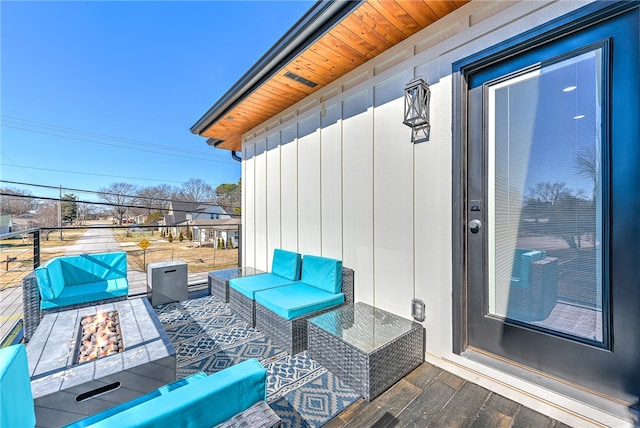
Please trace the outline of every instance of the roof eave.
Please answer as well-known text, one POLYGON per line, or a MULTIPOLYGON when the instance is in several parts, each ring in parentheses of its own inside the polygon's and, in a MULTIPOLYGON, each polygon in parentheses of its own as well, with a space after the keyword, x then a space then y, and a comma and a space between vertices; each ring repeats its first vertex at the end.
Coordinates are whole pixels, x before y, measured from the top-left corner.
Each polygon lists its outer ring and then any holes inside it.
MULTIPOLYGON (((324 34, 353 10, 359 6, 364 0, 351 1, 337 0, 319 0, 267 52, 191 127, 190 131, 194 134, 200 135, 222 118, 233 108, 282 68, 288 62, 324 34)), ((213 145, 217 148, 223 141, 217 140, 213 145)))

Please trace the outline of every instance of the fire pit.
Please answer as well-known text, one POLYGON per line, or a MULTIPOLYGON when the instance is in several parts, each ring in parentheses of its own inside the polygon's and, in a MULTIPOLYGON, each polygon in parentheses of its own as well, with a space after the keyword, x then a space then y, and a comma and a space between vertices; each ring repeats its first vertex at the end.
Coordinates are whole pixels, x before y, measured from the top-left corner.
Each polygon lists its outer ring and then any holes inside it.
POLYGON ((27 345, 31 383, 34 400, 37 426, 62 426, 147 393, 176 379, 176 353, 147 298, 137 298, 108 304, 49 314, 44 317, 27 345), (104 335, 107 344, 99 343, 104 335))
POLYGON ((82 317, 80 322, 77 357, 74 363, 81 363, 91 361, 98 358, 107 356, 124 351, 124 347, 118 314, 117 310, 107 312, 99 312, 94 315, 89 315, 82 317))

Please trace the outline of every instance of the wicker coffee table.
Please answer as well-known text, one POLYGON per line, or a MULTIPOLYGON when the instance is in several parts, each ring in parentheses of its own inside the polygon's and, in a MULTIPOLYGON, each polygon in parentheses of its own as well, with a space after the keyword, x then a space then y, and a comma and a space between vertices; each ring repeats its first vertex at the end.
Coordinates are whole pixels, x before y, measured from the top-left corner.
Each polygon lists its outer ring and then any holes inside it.
POLYGON ((394 384, 424 361, 424 328, 419 324, 364 303, 359 302, 354 304, 348 304, 334 310, 308 320, 308 355, 332 372, 367 400, 371 401, 394 384))
POLYGON ((229 302, 229 280, 235 278, 249 276, 264 273, 264 271, 249 267, 243 268, 234 268, 212 271, 208 273, 208 295, 214 295, 226 303, 229 302))

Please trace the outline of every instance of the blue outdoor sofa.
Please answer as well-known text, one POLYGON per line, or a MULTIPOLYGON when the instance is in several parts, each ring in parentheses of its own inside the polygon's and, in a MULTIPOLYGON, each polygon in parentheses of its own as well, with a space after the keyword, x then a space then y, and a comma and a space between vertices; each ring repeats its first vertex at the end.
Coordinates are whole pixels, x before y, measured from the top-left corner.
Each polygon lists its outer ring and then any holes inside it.
MULTIPOLYGON (((68 427, 156 427, 160 426, 175 427, 228 427, 232 426, 273 427, 281 427, 281 420, 266 403, 267 372, 256 359, 250 359, 209 376, 201 372, 158 389, 147 394, 70 424, 68 427)), ((0 350, 0 427, 32 427, 37 424, 30 384, 26 351, 24 345, 14 345, 0 350)))
POLYGON ((35 269, 33 273, 23 279, 23 293, 25 320, 25 340, 30 340, 42 317, 47 313, 57 312, 69 309, 123 300, 128 297, 129 287, 127 276, 127 257, 125 252, 109 252, 111 253, 85 254, 59 257, 52 259, 35 269))
POLYGON ((230 306, 233 312, 242 318, 253 327, 255 326, 255 294, 260 291, 291 284, 299 280, 301 273, 301 254, 281 249, 275 249, 272 264, 271 272, 255 275, 231 279, 229 282, 229 300, 230 306))
POLYGON ((55 258, 35 269, 35 273, 41 298, 40 310, 47 310, 63 308, 108 300, 124 298, 128 295, 127 264, 126 252, 113 252, 98 254, 85 254, 55 258))

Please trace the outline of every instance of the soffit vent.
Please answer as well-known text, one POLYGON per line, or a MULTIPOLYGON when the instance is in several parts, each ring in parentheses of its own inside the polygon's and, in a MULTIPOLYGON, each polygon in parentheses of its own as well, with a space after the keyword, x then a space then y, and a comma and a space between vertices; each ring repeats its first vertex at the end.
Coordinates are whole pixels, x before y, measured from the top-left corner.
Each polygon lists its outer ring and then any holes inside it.
POLYGON ((312 88, 318 85, 316 84, 318 83, 313 82, 298 75, 289 71, 288 71, 283 75, 286 77, 312 88))

